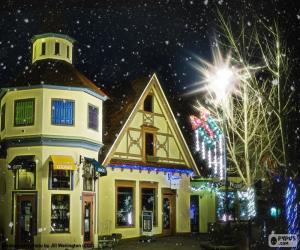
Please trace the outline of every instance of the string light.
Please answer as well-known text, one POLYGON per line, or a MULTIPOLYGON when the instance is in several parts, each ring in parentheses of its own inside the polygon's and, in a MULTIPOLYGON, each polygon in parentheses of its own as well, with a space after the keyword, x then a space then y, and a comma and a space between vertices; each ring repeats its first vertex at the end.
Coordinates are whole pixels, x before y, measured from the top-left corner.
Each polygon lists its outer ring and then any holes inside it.
POLYGON ((211 149, 208 149, 208 167, 211 168, 212 167, 211 156, 211 149))
MULTIPOLYGON (((286 193, 285 202, 286 218, 288 225, 288 233, 291 234, 296 234, 299 240, 299 228, 298 213, 297 194, 297 190, 295 185, 291 178, 290 178, 288 182, 288 185, 286 193)), ((298 249, 297 247, 295 248, 291 248, 294 249, 298 249)))
POLYGON ((193 174, 193 170, 187 169, 183 169, 167 168, 163 168, 151 166, 135 165, 128 165, 124 164, 120 165, 116 164, 110 164, 106 167, 109 167, 113 169, 126 169, 133 170, 146 171, 150 172, 152 171, 156 172, 171 173, 171 174, 174 173, 182 174, 191 175, 193 174))
POLYGON ((202 159, 204 160, 206 158, 205 153, 205 145, 203 140, 202 143, 202 159))
POLYGON ((241 201, 243 201, 247 202, 247 210, 243 216, 247 217, 247 219, 250 219, 255 217, 256 215, 255 195, 255 191, 253 187, 248 187, 246 191, 238 191, 238 196, 241 201))
POLYGON ((198 130, 195 130, 195 134, 196 144, 196 150, 197 152, 200 151, 199 139, 199 135, 198 130))
POLYGON ((215 142, 214 151, 214 174, 216 177, 218 173, 218 169, 217 154, 217 146, 215 142))

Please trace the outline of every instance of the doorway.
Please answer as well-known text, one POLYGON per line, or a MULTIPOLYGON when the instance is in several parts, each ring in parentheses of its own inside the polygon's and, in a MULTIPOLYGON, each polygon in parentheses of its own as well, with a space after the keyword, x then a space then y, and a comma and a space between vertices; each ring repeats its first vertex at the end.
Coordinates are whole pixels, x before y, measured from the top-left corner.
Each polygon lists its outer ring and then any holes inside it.
POLYGON ((82 219, 84 242, 84 244, 92 244, 93 242, 93 226, 94 222, 93 220, 94 216, 93 211, 93 201, 94 195, 92 194, 83 194, 82 203, 82 219))
POLYGON ((190 200, 190 218, 191 232, 198 233, 199 231, 199 196, 197 195, 191 195, 190 200))
POLYGON ((163 227, 163 235, 168 236, 166 235, 171 235, 175 234, 176 230, 176 191, 169 189, 163 189, 162 192, 163 192, 162 197, 162 207, 163 221, 162 219, 163 227))
POLYGON ((16 228, 15 241, 18 249, 19 248, 33 249, 34 245, 35 224, 36 220, 36 196, 34 195, 24 194, 16 194, 16 228))

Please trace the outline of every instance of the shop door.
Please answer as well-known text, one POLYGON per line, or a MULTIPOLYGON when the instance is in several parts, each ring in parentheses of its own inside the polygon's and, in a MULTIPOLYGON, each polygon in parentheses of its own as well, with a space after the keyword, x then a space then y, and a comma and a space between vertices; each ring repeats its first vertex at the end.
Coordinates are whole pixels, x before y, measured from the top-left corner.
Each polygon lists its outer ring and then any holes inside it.
POLYGON ((36 210, 35 195, 16 195, 16 242, 17 248, 20 248, 33 249, 34 243, 35 225, 36 217, 35 219, 36 214, 36 210))
POLYGON ((171 189, 169 193, 169 191, 163 191, 162 210, 163 208, 163 222, 162 220, 163 226, 163 235, 173 235, 176 231, 176 195, 171 189))
POLYGON ((190 216, 191 232, 199 232, 199 196, 197 195, 192 195, 190 198, 190 216))
POLYGON ((87 244, 92 244, 93 240, 93 199, 93 195, 83 195, 83 216, 82 214, 83 221, 82 223, 83 227, 84 243, 87 244))

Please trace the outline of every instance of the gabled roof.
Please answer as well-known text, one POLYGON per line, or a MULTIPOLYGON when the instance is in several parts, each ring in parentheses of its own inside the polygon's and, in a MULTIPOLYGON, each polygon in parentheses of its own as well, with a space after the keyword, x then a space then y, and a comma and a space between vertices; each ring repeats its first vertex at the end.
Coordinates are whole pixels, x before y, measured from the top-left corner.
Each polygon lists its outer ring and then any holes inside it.
POLYGON ((144 77, 128 83, 123 84, 112 92, 110 92, 110 99, 104 103, 103 114, 103 136, 102 140, 104 145, 101 150, 102 150, 99 155, 99 162, 103 161, 112 145, 115 141, 122 128, 129 117, 150 80, 150 77, 144 77))
POLYGON ((189 163, 194 170, 196 174, 199 174, 199 170, 197 169, 196 164, 192 156, 175 118, 170 106, 157 78, 155 74, 150 77, 141 78, 121 87, 123 88, 116 91, 116 95, 112 94, 110 101, 104 103, 104 116, 103 139, 104 146, 99 154, 99 160, 104 165, 108 164, 110 161, 114 151, 121 138, 124 133, 125 128, 129 125, 141 104, 141 100, 143 96, 154 84, 157 86, 158 92, 162 100, 164 101, 167 114, 170 118, 171 126, 173 127, 180 144, 182 147, 189 163))
POLYGON ((101 96, 107 98, 107 95, 98 87, 81 73, 71 64, 62 60, 48 59, 39 60, 32 64, 9 85, 15 87, 28 87, 38 85, 48 85, 59 86, 72 87, 85 88, 91 90, 101 96))

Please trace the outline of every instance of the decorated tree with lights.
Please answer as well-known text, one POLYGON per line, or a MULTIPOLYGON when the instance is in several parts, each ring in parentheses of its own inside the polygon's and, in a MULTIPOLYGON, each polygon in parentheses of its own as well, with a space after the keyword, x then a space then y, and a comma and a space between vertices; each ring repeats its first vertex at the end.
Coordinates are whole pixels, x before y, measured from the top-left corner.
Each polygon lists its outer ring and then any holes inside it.
POLYGON ((288 85, 289 68, 287 51, 282 43, 277 25, 270 27, 263 24, 248 26, 242 25, 240 32, 233 31, 229 23, 220 15, 221 20, 219 39, 213 51, 213 63, 202 60, 195 67, 201 72, 203 80, 201 90, 205 90, 207 97, 202 105, 206 107, 215 118, 226 136, 227 154, 231 169, 237 172, 247 187, 251 187, 257 180, 267 178, 269 174, 275 172, 279 169, 286 171, 287 167, 285 122, 292 94, 288 85), (227 56, 223 56, 221 51, 227 51, 227 56))
MULTIPOLYGON (((289 83, 290 66, 289 61, 289 54, 281 38, 278 25, 269 26, 259 22, 255 25, 247 25, 241 24, 241 30, 232 29, 230 24, 220 14, 220 32, 213 53, 213 64, 200 59, 200 64, 194 64, 202 75, 203 80, 201 89, 206 95, 205 101, 198 106, 199 112, 204 105, 215 118, 225 135, 227 157, 231 171, 236 172, 247 187, 247 193, 245 199, 251 199, 248 203, 254 205, 255 197, 254 185, 258 181, 263 179, 265 188, 272 183, 273 176, 292 177, 288 182, 285 200, 285 213, 289 232, 293 232, 299 235, 298 218, 295 213, 298 208, 295 184, 293 179, 298 173, 288 166, 287 153, 287 135, 286 126, 287 116, 290 111, 290 102, 292 98, 294 89, 289 83), (223 56, 221 51, 226 51, 227 55, 223 56)), ((248 208, 250 217, 254 218, 256 214, 252 206, 248 208)))

